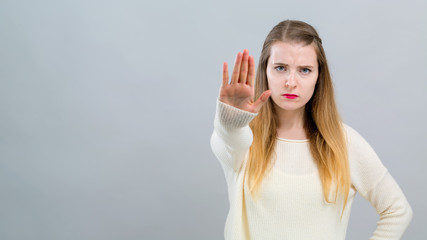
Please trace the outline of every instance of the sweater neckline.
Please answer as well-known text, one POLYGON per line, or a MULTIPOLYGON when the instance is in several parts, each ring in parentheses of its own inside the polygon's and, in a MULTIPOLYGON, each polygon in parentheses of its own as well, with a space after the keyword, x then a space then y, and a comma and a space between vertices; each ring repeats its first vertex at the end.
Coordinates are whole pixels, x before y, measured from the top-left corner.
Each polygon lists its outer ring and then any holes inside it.
POLYGON ((288 139, 284 138, 276 137, 278 140, 286 142, 298 143, 302 143, 309 142, 309 139, 288 139))

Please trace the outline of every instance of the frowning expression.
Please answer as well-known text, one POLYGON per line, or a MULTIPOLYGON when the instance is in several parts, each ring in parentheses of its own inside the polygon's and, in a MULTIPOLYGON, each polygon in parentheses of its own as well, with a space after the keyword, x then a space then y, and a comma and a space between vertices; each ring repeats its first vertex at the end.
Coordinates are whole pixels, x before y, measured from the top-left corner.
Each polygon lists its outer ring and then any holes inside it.
POLYGON ((318 76, 318 69, 317 56, 313 44, 306 45, 305 47, 303 43, 291 42, 285 42, 277 41, 271 47, 271 53, 268 60, 266 73, 268 82, 268 87, 271 91, 271 97, 276 106, 279 111, 283 110, 288 111, 299 110, 303 110, 305 105, 313 95, 318 76))

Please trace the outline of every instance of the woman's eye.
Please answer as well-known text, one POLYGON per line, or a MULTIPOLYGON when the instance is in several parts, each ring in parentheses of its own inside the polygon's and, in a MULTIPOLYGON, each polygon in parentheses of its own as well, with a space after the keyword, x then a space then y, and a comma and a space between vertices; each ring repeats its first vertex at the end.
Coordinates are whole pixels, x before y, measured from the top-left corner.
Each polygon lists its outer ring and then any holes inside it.
POLYGON ((278 66, 274 68, 279 71, 284 71, 285 69, 286 68, 282 66, 278 66))
POLYGON ((311 70, 307 68, 303 68, 302 71, 302 72, 306 74, 311 72, 311 70))

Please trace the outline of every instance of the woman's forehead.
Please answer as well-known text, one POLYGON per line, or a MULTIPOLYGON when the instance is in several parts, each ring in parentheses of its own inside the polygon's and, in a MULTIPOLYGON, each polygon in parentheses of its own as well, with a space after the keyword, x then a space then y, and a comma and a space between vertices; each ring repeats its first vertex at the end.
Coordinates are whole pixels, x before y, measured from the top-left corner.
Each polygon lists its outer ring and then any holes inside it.
POLYGON ((315 49, 312 44, 306 45, 302 43, 277 42, 276 42, 271 47, 271 51, 269 61, 272 64, 278 64, 280 63, 290 65, 316 65, 317 61, 317 57, 315 49))

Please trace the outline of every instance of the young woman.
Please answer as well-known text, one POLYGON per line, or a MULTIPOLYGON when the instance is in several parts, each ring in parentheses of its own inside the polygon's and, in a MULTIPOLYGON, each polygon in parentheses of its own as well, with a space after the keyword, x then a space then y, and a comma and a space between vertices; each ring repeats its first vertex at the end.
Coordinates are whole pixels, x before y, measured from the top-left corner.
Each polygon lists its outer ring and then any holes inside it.
POLYGON ((371 239, 400 239, 412 219, 412 210, 403 192, 365 139, 354 129, 342 122, 336 107, 332 83, 322 43, 315 29, 308 24, 300 21, 287 20, 276 25, 267 36, 263 46, 256 75, 254 59, 246 49, 237 55, 230 81, 227 62, 223 66, 223 79, 218 98, 213 133, 211 139, 211 146, 223 169, 228 187, 230 208, 225 225, 225 239, 245 239, 268 240, 272 239, 337 240, 345 239, 352 202, 357 192, 375 207, 380 219, 371 239))

